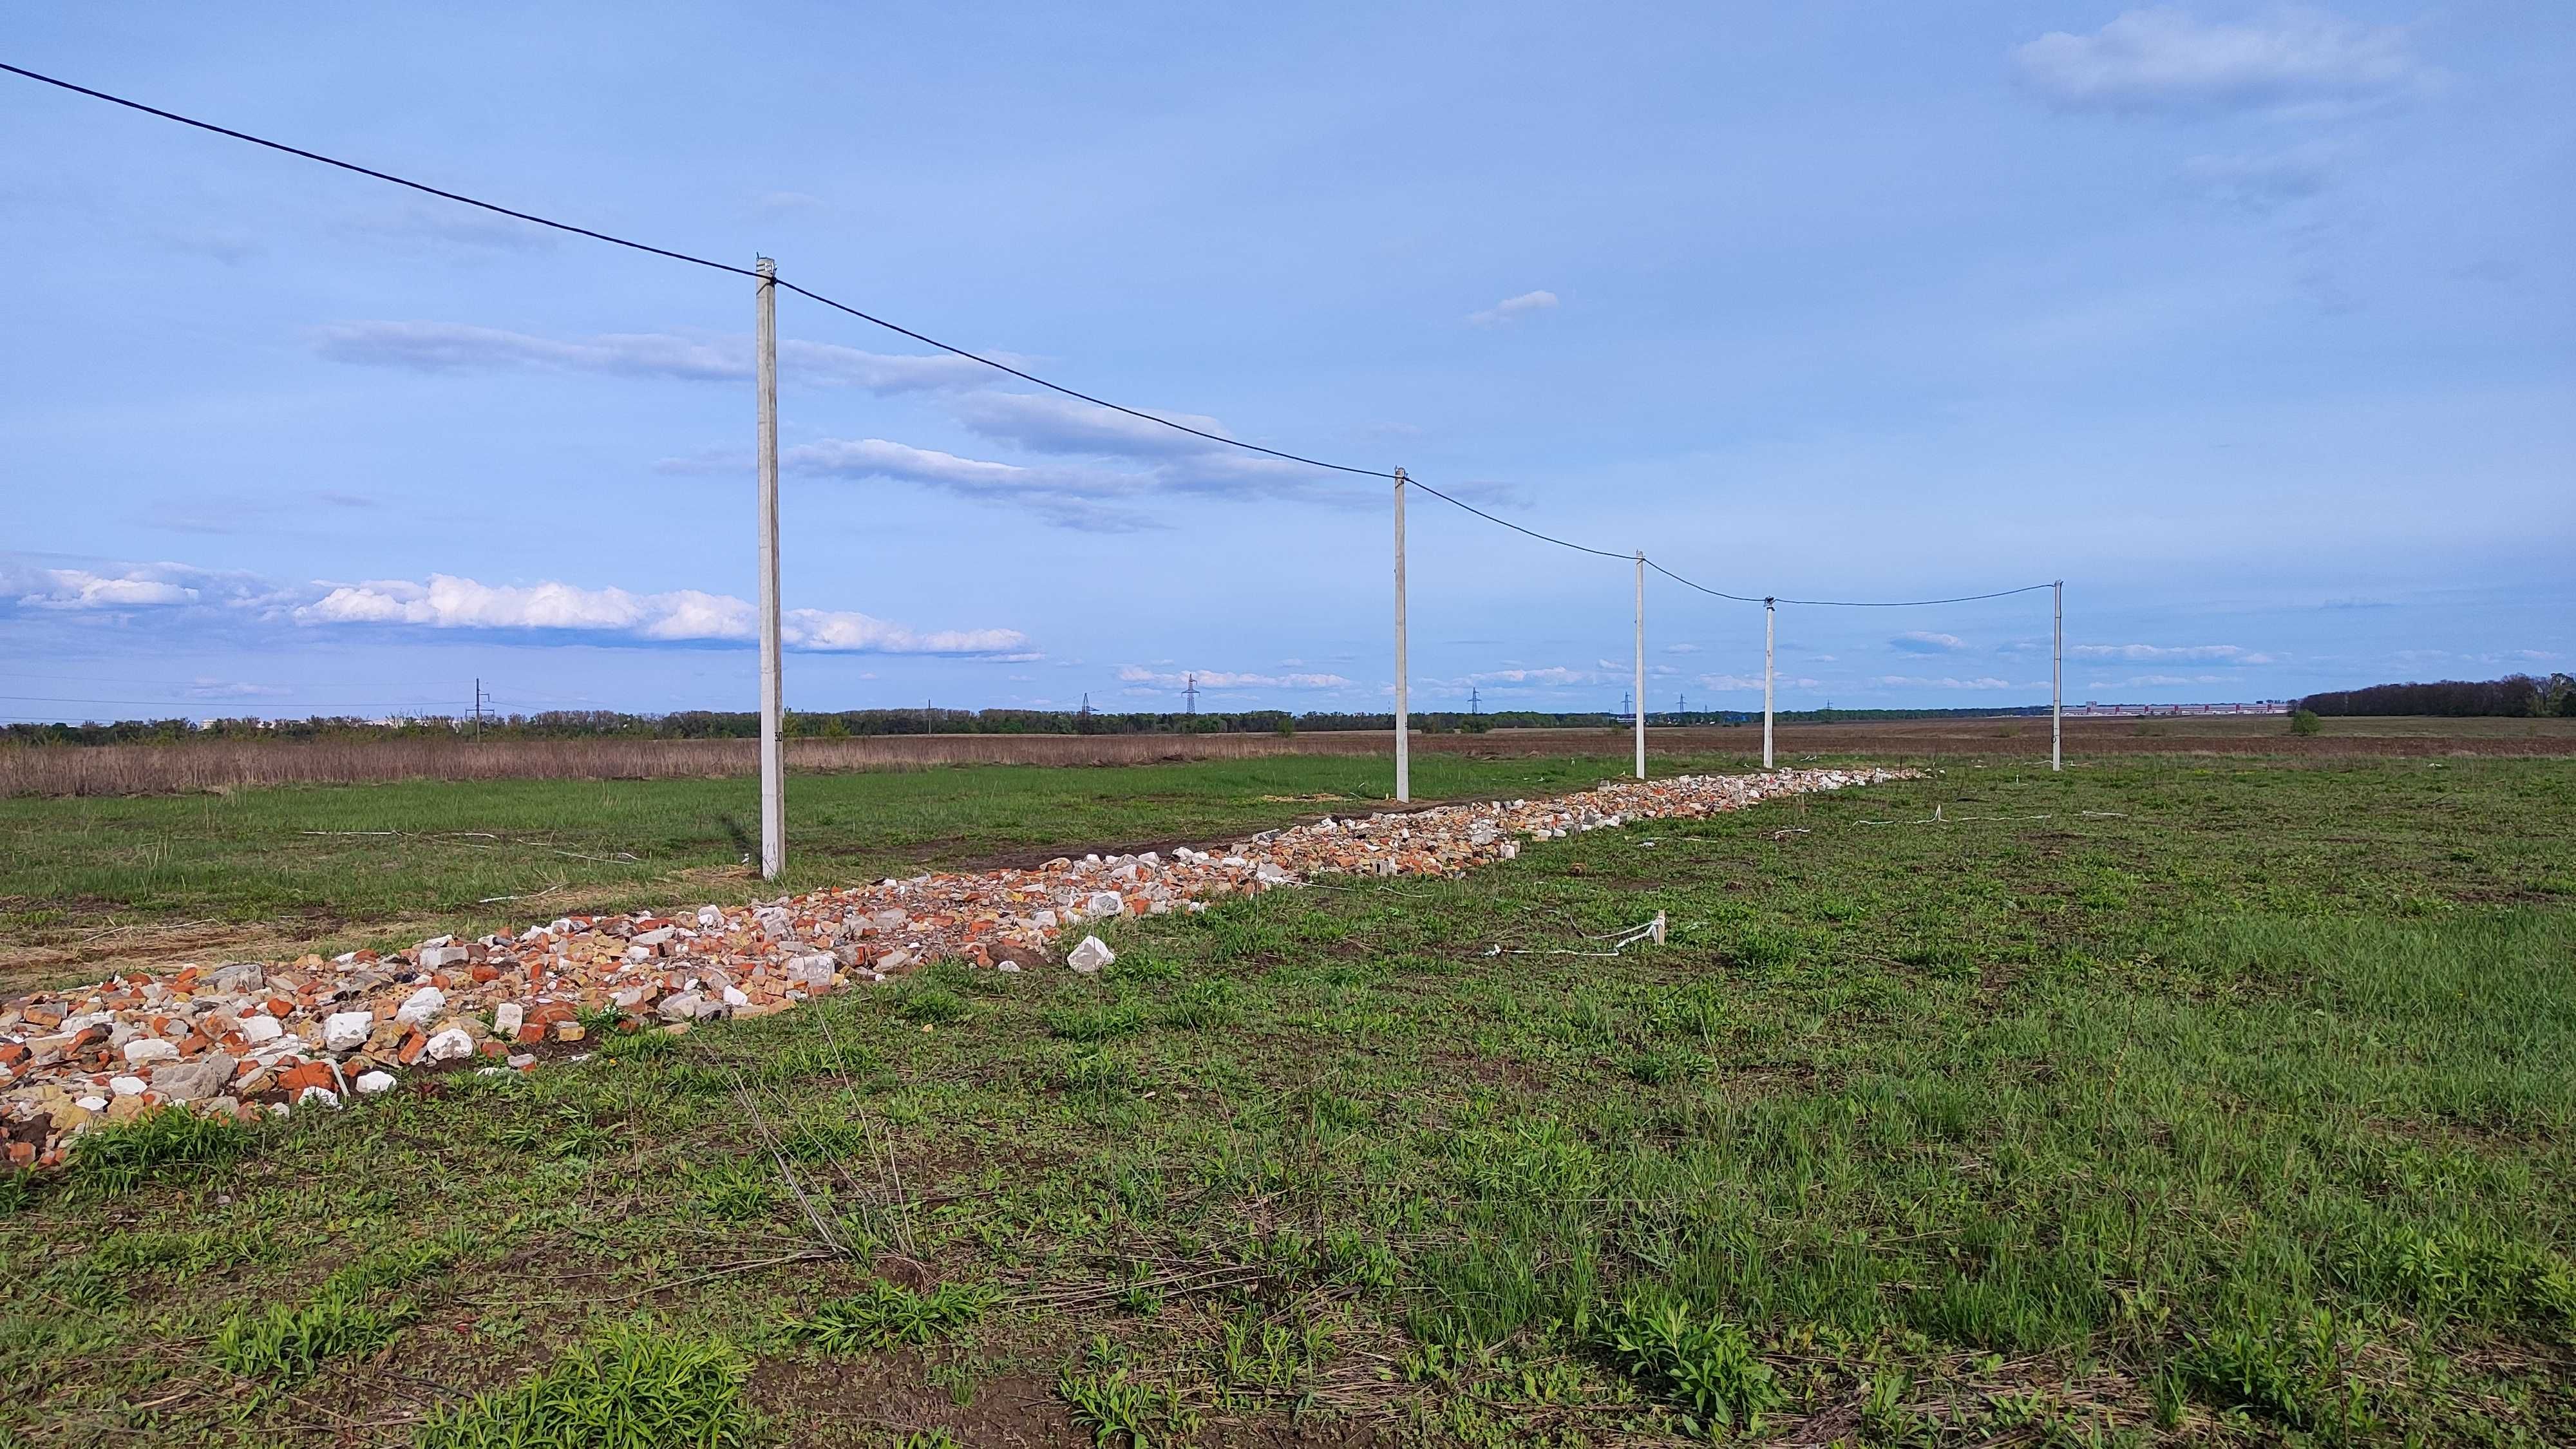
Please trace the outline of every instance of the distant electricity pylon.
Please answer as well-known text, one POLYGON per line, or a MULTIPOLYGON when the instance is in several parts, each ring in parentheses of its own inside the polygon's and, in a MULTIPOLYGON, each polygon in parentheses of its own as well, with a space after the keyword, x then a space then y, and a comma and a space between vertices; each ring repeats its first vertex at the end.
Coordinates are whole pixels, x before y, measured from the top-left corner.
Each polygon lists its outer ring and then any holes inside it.
POLYGON ((1186 682, 1184 693, 1187 700, 1187 714, 1194 717, 1196 697, 1198 692, 1195 682, 1195 676, 1193 672, 1185 676, 1186 682))

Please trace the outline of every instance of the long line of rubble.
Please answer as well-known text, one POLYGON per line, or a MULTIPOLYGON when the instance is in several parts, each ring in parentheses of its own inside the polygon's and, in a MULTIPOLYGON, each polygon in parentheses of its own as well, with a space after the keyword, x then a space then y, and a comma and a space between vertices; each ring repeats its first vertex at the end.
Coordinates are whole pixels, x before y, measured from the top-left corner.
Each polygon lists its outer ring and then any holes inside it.
MULTIPOLYGON (((1201 910, 1214 898, 1286 887, 1323 874, 1454 874, 1517 855, 1521 844, 1646 819, 1705 816, 1777 797, 1911 777, 1916 771, 1805 770, 1613 783, 1558 798, 1439 806, 1265 831, 1224 850, 1058 858, 1034 869, 927 875, 677 916, 574 916, 465 942, 442 935, 405 950, 128 973, 90 987, 20 996, 0 1008, 0 1168, 57 1164, 74 1133, 169 1104, 240 1117, 384 1092, 405 1069, 525 1070, 604 1031, 681 1030, 709 1018, 758 1016, 944 957, 1008 973, 1049 960, 1060 936, 1105 918, 1201 910)), ((1075 971, 1096 971, 1112 953, 1089 935, 1062 958, 1075 971)))

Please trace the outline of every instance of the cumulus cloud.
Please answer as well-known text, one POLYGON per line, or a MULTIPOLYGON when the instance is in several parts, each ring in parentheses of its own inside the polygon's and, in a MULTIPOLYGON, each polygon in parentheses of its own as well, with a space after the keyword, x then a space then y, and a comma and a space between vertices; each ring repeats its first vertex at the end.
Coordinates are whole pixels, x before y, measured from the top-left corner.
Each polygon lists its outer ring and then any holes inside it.
MULTIPOLYGON (((532 632, 567 631, 624 636, 642 642, 747 642, 757 638, 757 615, 750 601, 690 589, 642 595, 618 588, 588 589, 558 581, 527 585, 490 585, 466 578, 434 573, 426 582, 380 580, 330 587, 320 598, 293 609, 291 617, 302 625, 406 625, 426 628, 532 632)), ((787 646, 814 652, 992 655, 1020 650, 1026 636, 1009 629, 920 631, 861 613, 797 609, 782 614, 782 637, 787 646)))
POLYGON ((1136 693, 1184 689, 1193 677, 1201 689, 1252 689, 1325 690, 1351 687, 1353 680, 1331 673, 1305 673, 1274 674, 1224 671, 1169 672, 1128 665, 1118 671, 1117 678, 1124 684, 1154 687, 1127 692, 1136 693))
POLYGON ((2016 48, 2011 55, 2022 80, 2053 103, 2071 109, 2130 111, 2207 111, 2356 101, 2391 95, 2421 80, 2423 73, 2400 26, 2361 26, 2319 9, 2286 9, 2261 22, 2205 23, 2180 8, 2161 7, 2128 11, 2087 36, 2055 31, 2016 48))
POLYGON ((1888 640, 1891 647, 1904 652, 1925 654, 1959 652, 1968 646, 1955 635, 1917 630, 1902 633, 1888 640))
POLYGON ((2068 654, 2081 658, 2115 659, 2133 662, 2171 661, 2176 662, 2216 661, 2248 666, 2267 665, 2277 662, 2276 656, 2253 651, 2231 644, 2168 646, 2133 643, 2129 644, 2082 644, 2070 647, 2068 654))
MULTIPOLYGON (((313 342, 320 355, 339 362, 437 372, 490 371, 531 368, 686 381, 748 381, 756 365, 750 339, 739 337, 699 337, 668 333, 609 334, 583 339, 560 339, 462 324, 409 321, 357 321, 317 328, 313 342)), ((862 388, 882 395, 968 387, 991 375, 989 370, 958 356, 881 354, 830 344, 791 340, 779 343, 781 376, 793 381, 862 388)))
POLYGON ((264 602, 274 591, 251 575, 203 569, 170 562, 120 566, 108 572, 52 567, 0 560, 0 599, 23 609, 65 613, 113 613, 195 606, 238 607, 264 602))
POLYGON ((1504 299, 1493 306, 1470 314, 1466 320, 1474 325, 1487 326, 1509 322, 1533 313, 1553 309, 1559 305, 1559 299, 1554 293, 1544 290, 1534 290, 1504 299))
MULTIPOLYGON (((393 579, 282 585, 250 575, 165 563, 86 569, 43 567, 0 556, 0 609, 29 615, 118 617, 149 612, 173 622, 224 618, 245 623, 323 628, 403 627, 526 635, 577 635, 635 644, 739 644, 757 640, 757 614, 751 602, 692 588, 646 593, 550 581, 524 585, 494 585, 459 576, 432 573, 425 581, 393 579)), ((801 651, 1036 658, 1022 632, 1000 628, 924 630, 851 611, 794 609, 781 616, 784 641, 801 651)))

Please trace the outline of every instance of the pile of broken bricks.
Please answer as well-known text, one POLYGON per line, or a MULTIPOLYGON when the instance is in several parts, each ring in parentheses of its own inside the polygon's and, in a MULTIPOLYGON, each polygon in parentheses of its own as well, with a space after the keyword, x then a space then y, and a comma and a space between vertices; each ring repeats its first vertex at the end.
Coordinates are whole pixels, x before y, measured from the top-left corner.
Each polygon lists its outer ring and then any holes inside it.
MULTIPOLYGON (((1556 799, 1471 803, 1332 819, 1262 833, 1222 850, 1060 858, 1033 869, 926 875, 730 908, 708 905, 683 918, 573 916, 464 943, 442 935, 407 949, 122 975, 90 987, 28 995, 0 1005, 0 1168, 56 1165, 74 1133, 169 1105, 243 1117, 385 1092, 405 1070, 529 1070, 547 1053, 578 1055, 593 1032, 681 1030, 706 1019, 758 1016, 945 957, 1008 973, 1048 959, 1059 936, 1105 918, 1203 910, 1211 899, 1290 886, 1320 874, 1452 875, 1517 854, 1522 843, 1643 820, 1705 816, 1777 797, 1911 777, 1916 771, 1806 770, 1616 782, 1556 799)), ((1087 934, 1063 959, 1075 971, 1095 971, 1115 957, 1106 944, 1087 934)))

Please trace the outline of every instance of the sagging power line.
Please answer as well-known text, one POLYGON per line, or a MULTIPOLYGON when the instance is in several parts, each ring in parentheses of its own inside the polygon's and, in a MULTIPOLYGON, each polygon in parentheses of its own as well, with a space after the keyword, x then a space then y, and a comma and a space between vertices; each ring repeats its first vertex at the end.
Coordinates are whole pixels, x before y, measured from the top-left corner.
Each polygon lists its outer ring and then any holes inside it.
MULTIPOLYGON (((1392 480, 1396 471, 1337 462, 1242 440, 1117 402, 1053 380, 843 302, 776 274, 774 268, 746 268, 512 207, 157 106, 1 61, 0 70, 81 96, 512 219, 650 255, 762 281, 899 336, 1069 398, 1212 443, 1326 471, 1392 480)), ((1411 485, 1476 517, 1546 543, 1597 557, 1630 560, 1631 551, 1598 548, 1516 523, 1408 475, 1411 485)), ((1947 599, 1872 601, 1778 599, 1784 603, 1823 607, 1910 607, 1973 601, 2050 587, 2039 584, 2000 592, 1947 599)), ((1771 600, 1715 589, 1687 578, 1649 557, 1648 566, 1674 581, 1711 596, 1746 603, 1765 603, 1771 600)))
POLYGON ((1762 604, 1766 613, 1765 766, 1771 764, 1769 626, 1780 601, 1816 607, 1912 607, 1995 598, 2052 587, 2059 590, 2060 671, 2062 675, 2062 585, 2033 585, 1952 599, 1876 601, 1786 600, 1729 593, 1690 580, 1644 554, 1597 548, 1513 522, 1408 476, 1406 472, 1339 463, 1236 439, 1097 396, 899 324, 782 278, 766 256, 750 269, 531 213, 2 62, 0 71, 147 115, 566 234, 755 280, 757 297, 762 688, 762 875, 775 878, 784 865, 783 773, 777 522, 775 290, 784 288, 819 304, 910 340, 1078 401, 1215 444, 1326 471, 1390 480, 1394 483, 1395 557, 1395 798, 1409 801, 1404 551, 1404 502, 1408 483, 1469 514, 1545 543, 1597 557, 1632 560, 1636 571, 1637 651, 1634 719, 1637 776, 1645 777, 1644 580, 1648 568, 1701 593, 1730 601, 1762 604))

